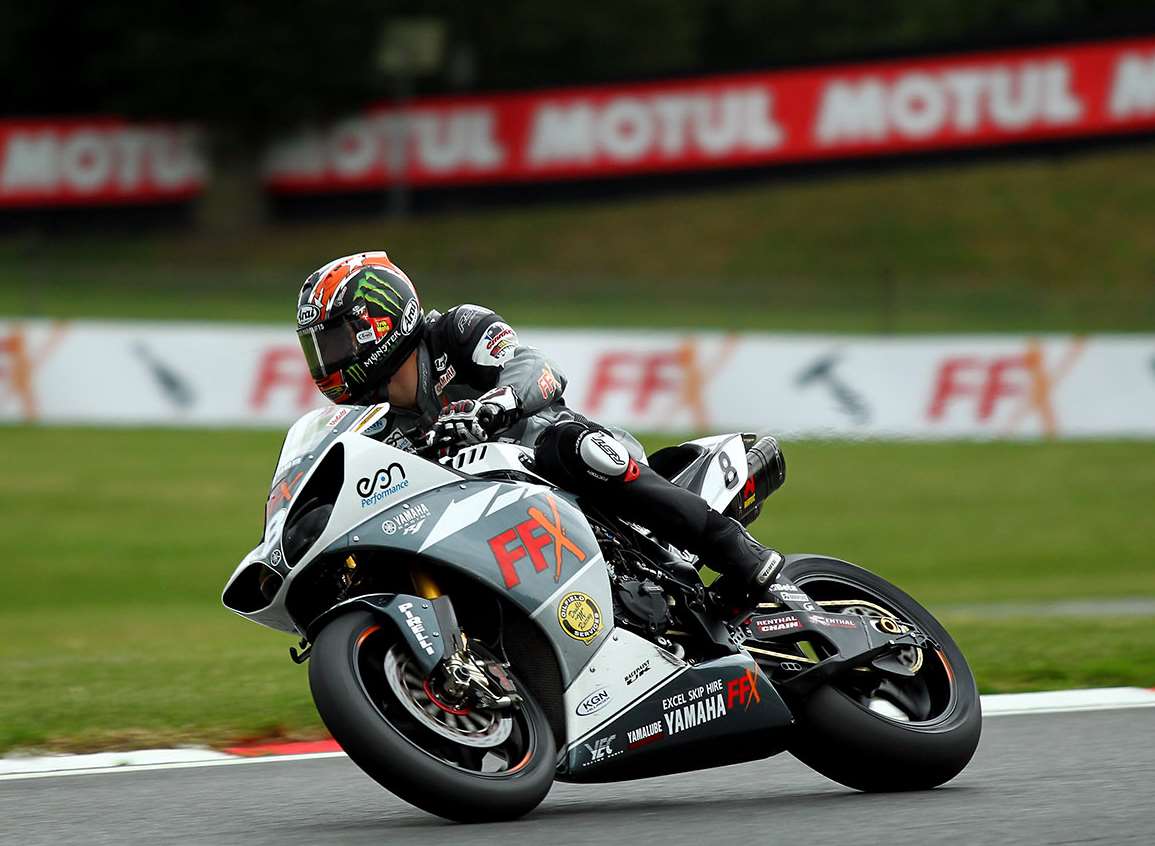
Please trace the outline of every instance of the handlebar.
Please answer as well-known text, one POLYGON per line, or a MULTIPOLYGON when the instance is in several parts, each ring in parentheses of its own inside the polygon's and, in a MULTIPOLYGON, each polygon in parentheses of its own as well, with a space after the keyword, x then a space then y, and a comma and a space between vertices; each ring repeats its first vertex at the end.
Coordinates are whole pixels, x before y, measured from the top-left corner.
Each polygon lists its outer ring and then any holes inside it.
POLYGON ((478 422, 487 433, 492 434, 496 428, 500 418, 500 410, 494 406, 489 404, 483 403, 478 411, 477 416, 478 422))
MULTIPOLYGON (((423 457, 439 457, 439 454, 448 444, 435 442, 431 438, 432 430, 423 430, 419 427, 413 427, 401 433, 413 444, 413 453, 423 457)), ((500 428, 503 422, 500 409, 488 404, 483 403, 477 413, 477 421, 488 435, 492 435, 500 428)), ((450 449, 460 445, 450 445, 450 449)))

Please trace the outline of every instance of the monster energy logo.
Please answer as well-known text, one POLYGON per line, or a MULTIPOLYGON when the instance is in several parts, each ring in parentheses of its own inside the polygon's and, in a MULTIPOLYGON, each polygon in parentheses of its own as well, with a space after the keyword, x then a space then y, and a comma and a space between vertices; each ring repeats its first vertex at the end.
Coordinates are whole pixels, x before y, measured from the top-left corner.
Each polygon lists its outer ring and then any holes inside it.
POLYGON ((373 270, 364 270, 360 276, 355 295, 361 297, 364 301, 378 306, 387 314, 396 317, 401 316, 402 298, 391 283, 381 278, 373 270))

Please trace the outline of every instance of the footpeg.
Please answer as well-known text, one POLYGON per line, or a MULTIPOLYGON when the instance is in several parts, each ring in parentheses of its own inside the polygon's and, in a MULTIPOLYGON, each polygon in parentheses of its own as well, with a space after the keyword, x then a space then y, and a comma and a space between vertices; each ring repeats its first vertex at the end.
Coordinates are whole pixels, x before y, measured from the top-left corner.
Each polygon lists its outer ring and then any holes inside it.
POLYGON ((779 570, 784 563, 784 558, 780 553, 775 550, 771 550, 768 558, 756 575, 755 580, 758 585, 763 586, 769 583, 779 570))

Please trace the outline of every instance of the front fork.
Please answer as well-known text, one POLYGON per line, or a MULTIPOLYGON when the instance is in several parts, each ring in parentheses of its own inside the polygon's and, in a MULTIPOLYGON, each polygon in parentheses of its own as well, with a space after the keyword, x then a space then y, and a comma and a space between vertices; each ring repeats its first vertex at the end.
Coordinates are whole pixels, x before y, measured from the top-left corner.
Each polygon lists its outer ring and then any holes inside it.
POLYGON ((416 564, 410 567, 411 580, 418 595, 425 599, 434 600, 442 596, 442 593, 434 578, 427 569, 416 564))
POLYGON ((480 660, 467 649, 467 638, 458 625, 455 612, 448 596, 443 595, 434 577, 425 567, 415 564, 410 567, 410 576, 417 594, 431 602, 445 642, 445 659, 439 666, 440 683, 450 697, 460 700, 470 699, 483 707, 498 710, 518 705, 521 700, 501 665, 491 661, 480 660))

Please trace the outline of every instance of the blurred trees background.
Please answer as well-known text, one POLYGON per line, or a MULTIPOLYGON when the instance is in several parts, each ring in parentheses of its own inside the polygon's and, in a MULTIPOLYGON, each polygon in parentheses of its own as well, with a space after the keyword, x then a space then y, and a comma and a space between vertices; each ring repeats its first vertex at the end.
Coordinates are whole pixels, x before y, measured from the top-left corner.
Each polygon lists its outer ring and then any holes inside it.
POLYGON ((63 0, 0 0, 0 64, 5 82, 3 115, 18 116, 114 113, 134 117, 196 119, 240 137, 265 137, 304 121, 335 115, 396 92, 379 59, 389 21, 418 17, 442 22, 446 45, 441 70, 414 80, 417 93, 512 89, 849 60, 907 53, 991 47, 1065 39, 1128 35, 1155 29, 1155 5, 1148 0, 767 0, 627 0, 565 4, 518 0, 472 3, 465 0, 347 0, 339 4, 318 0, 175 3, 74 3, 63 0))

